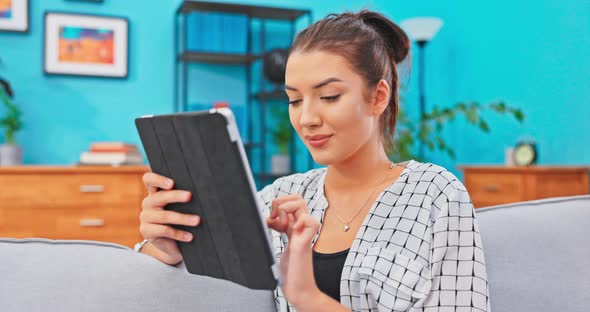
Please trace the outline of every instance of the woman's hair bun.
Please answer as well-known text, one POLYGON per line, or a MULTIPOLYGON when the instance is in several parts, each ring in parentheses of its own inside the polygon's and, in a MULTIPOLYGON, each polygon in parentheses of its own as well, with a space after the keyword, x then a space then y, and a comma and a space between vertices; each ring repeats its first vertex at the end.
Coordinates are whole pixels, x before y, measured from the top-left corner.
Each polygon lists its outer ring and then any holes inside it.
POLYGON ((409 53, 410 47, 410 42, 408 37, 402 28, 380 13, 367 10, 363 10, 358 13, 359 18, 366 24, 372 27, 381 35, 388 48, 389 53, 395 62, 397 64, 403 61, 409 53))

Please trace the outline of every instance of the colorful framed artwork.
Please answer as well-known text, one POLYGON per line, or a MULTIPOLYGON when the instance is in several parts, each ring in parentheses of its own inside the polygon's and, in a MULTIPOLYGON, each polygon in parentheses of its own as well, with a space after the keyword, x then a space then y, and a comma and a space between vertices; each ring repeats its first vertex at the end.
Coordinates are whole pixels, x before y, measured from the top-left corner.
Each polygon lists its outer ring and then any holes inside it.
POLYGON ((28 32, 29 24, 29 0, 0 0, 0 31, 19 32, 28 32))
POLYGON ((44 73, 51 75, 66 75, 122 78, 126 78, 128 74, 129 25, 127 18, 93 15, 74 14, 57 12, 45 12, 44 47, 44 73))

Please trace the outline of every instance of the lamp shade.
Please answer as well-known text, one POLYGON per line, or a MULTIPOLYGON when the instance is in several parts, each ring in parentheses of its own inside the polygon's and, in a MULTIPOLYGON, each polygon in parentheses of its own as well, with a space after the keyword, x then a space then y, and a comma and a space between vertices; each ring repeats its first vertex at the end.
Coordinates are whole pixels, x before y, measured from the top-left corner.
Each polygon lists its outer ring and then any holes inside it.
POLYGON ((443 22, 440 18, 432 17, 416 17, 414 18, 406 19, 400 23, 400 25, 412 40, 419 42, 427 42, 431 40, 438 32, 442 26, 443 22))

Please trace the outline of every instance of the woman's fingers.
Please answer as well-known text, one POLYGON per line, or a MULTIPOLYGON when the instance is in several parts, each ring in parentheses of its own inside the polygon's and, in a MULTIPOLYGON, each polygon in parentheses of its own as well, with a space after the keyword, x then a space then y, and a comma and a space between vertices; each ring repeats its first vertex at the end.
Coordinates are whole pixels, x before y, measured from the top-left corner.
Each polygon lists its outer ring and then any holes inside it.
POLYGON ((319 222, 315 219, 309 215, 303 215, 294 223, 292 231, 289 235, 290 241, 294 235, 298 237, 296 238, 302 243, 301 247, 309 246, 307 244, 311 243, 314 236, 317 232, 319 228, 319 222))
POLYGON ((272 210, 268 219, 267 224, 276 231, 287 233, 287 236, 291 234, 293 226, 298 219, 303 215, 308 215, 308 211, 306 203, 299 194, 293 194, 279 197, 272 201, 272 210))
POLYGON ((161 209, 165 206, 170 203, 179 202, 186 202, 190 201, 192 193, 182 190, 171 190, 169 191, 160 191, 152 194, 145 197, 142 203, 142 209, 161 209))
POLYGON ((275 218, 269 218, 271 217, 267 218, 267 225, 271 228, 276 231, 281 232, 282 228, 277 224, 279 224, 279 220, 275 218))
POLYGON ((300 214, 308 214, 306 202, 302 199, 301 198, 293 200, 285 202, 284 202, 278 206, 278 210, 293 214, 298 218, 300 214))
POLYGON ((142 179, 145 186, 149 194, 155 193, 160 189, 170 190, 175 185, 173 180, 158 174, 152 172, 148 172, 144 174, 142 179))
POLYGON ((301 199, 301 195, 297 194, 293 194, 291 195, 286 195, 278 197, 272 200, 271 206, 272 210, 271 212, 277 209, 278 209, 279 206, 285 202, 294 200, 301 199))
POLYGON ((293 226, 296 222, 297 220, 293 214, 288 214, 287 218, 288 218, 286 234, 288 235, 286 236, 290 236, 293 230, 293 226))
POLYGON ((267 218, 267 225, 276 231, 281 232, 285 232, 287 229, 287 223, 286 217, 281 218, 278 213, 275 217, 271 217, 267 218))
POLYGON ((165 237, 180 241, 188 242, 192 240, 193 238, 192 234, 166 225, 156 224, 142 223, 140 226, 140 231, 145 239, 153 239, 158 238, 165 237))
POLYGON ((140 213, 140 220, 142 223, 163 224, 173 224, 191 226, 197 226, 200 222, 200 217, 196 215, 183 214, 173 211, 165 210, 161 210, 150 209, 144 210, 140 213))
POLYGON ((304 215, 299 218, 298 219, 293 226, 293 230, 299 232, 304 231, 302 230, 308 229, 313 230, 314 234, 319 228, 319 222, 315 219, 309 215, 304 215))

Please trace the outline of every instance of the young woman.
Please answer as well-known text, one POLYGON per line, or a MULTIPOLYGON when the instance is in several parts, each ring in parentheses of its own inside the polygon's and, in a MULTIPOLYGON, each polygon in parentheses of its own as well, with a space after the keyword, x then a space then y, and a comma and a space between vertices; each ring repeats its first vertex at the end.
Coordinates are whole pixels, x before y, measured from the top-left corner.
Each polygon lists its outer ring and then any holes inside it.
MULTIPOLYGON (((410 45, 406 34, 395 24, 379 13, 368 11, 356 13, 331 14, 299 33, 291 48, 287 64, 285 86, 289 99, 290 122, 316 161, 328 167, 280 178, 259 192, 258 197, 272 232, 274 252, 279 262, 285 284, 274 292, 279 311, 489 311, 488 289, 483 249, 473 206, 465 187, 453 174, 441 167, 412 160, 397 164, 391 162, 384 151, 391 146, 398 112, 398 87, 397 66, 408 54, 410 45)), ((172 266, 183 260, 175 241, 191 241, 191 235, 173 228, 168 224, 199 225, 199 216, 184 215, 161 209, 168 203, 189 201, 191 194, 182 190, 172 190, 173 180, 149 172, 143 178, 149 194, 142 204, 140 231, 148 243, 140 250, 172 266)))

